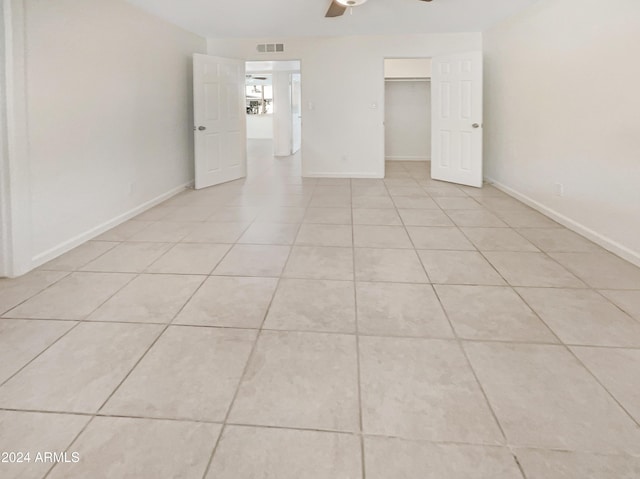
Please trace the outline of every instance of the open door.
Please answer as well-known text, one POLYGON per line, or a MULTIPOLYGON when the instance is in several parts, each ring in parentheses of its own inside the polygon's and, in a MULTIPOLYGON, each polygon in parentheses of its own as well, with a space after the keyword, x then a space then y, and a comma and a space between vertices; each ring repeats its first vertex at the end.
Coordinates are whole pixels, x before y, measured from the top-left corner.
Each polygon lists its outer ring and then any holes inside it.
POLYGON ((433 179, 477 187, 482 187, 483 179, 482 135, 483 109, 482 95, 483 91, 482 52, 468 53, 434 57, 432 64, 432 146, 431 175, 433 179))
POLYGON ((243 60, 230 59, 199 54, 194 54, 194 88, 195 188, 200 189, 244 177, 247 171, 246 148, 245 83, 245 64, 243 60))

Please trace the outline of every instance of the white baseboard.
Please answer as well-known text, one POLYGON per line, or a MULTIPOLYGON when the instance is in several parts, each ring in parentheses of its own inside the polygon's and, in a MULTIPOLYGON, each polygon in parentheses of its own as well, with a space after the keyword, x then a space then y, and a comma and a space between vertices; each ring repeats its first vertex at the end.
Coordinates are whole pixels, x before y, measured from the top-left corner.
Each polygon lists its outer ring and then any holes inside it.
POLYGON ((486 181, 505 193, 515 198, 573 231, 581 235, 620 257, 640 267, 640 252, 635 251, 600 233, 591 229, 586 226, 527 196, 510 187, 490 178, 486 177, 486 181))
POLYGON ((38 267, 84 243, 117 226, 151 208, 161 203, 192 186, 194 182, 189 182, 172 189, 120 215, 99 225, 64 242, 32 258, 31 270, 38 267))
POLYGON ((420 162, 431 161, 431 157, 427 157, 405 156, 387 156, 386 158, 385 156, 385 161, 415 161, 420 162))
POLYGON ((321 173, 313 172, 309 172, 302 175, 305 178, 342 178, 351 179, 349 178, 358 179, 380 179, 384 177, 383 175, 374 173, 339 172, 325 172, 321 173))

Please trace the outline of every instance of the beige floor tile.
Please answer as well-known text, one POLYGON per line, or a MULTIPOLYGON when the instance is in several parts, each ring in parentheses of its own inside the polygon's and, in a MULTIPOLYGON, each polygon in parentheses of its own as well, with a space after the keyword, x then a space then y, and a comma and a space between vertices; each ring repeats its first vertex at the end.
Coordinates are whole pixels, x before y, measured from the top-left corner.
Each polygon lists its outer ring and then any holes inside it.
POLYGON ((351 206, 351 199, 349 195, 339 195, 335 196, 331 195, 314 195, 309 203, 309 207, 316 208, 328 207, 332 207, 347 208, 351 206))
POLYGON ((433 198, 439 207, 445 210, 464 210, 483 209, 483 206, 474 199, 469 197, 438 197, 433 198))
POLYGON ((330 224, 347 225, 351 224, 351 210, 348 208, 309 208, 304 217, 303 223, 318 224, 330 224))
POLYGON ((137 242, 178 242, 192 231, 200 223, 179 221, 166 221, 163 219, 143 229, 128 239, 128 241, 137 242))
POLYGON ((430 285, 420 284, 379 283, 357 283, 356 287, 358 304, 358 329, 360 333, 365 334, 392 336, 406 336, 448 338, 453 337, 452 331, 438 299, 430 285))
POLYGON ((538 248, 512 229, 504 228, 462 228, 462 231, 471 242, 481 251, 511 251, 538 252, 538 248))
POLYGON ((360 440, 355 435, 323 432, 236 426, 227 426, 224 432, 211 465, 207 479, 255 479, 259 478, 296 479, 362 479, 360 440))
POLYGON ((434 201, 434 200, 426 196, 396 196, 392 198, 395 205, 397 209, 439 209, 439 207, 434 201))
POLYGON ((264 325, 266 329, 301 331, 341 332, 350 333, 355 332, 355 307, 354 286, 352 282, 316 280, 282 279, 279 284, 264 325))
POLYGON ((248 226, 248 223, 228 222, 207 222, 201 224, 193 229, 190 234, 183 238, 183 242, 190 243, 233 243, 237 241, 248 226))
POLYGON ((220 263, 214 270, 213 274, 218 275, 257 276, 275 277, 280 276, 289 255, 290 247, 279 245, 235 245, 220 263))
POLYGON ((67 275, 68 274, 64 272, 35 270, 23 276, 16 278, 0 278, 0 315, 33 296, 67 275))
POLYGON ((582 347, 572 347, 571 349, 586 366, 635 419, 640 423, 640 349, 604 348, 582 347))
POLYGON ((291 278, 313 279, 353 280, 353 250, 349 248, 326 247, 310 246, 294 246, 290 257, 284 272, 283 276, 291 278))
POLYGON ((353 230, 355 247, 364 248, 389 248, 412 249, 413 246, 405 229, 403 226, 382 226, 360 225, 354 225, 353 230))
POLYGON ((453 222, 448 217, 445 213, 440 210, 412 209, 400 209, 398 211, 402 219, 403 223, 407 226, 453 226, 453 222))
POLYGON ((165 217, 170 213, 176 209, 176 207, 165 203, 163 203, 145 211, 134 218, 137 221, 144 221, 155 222, 161 220, 165 217))
POLYGON ((22 320, 0 319, 0 384, 1 384, 63 335, 77 323, 68 321, 22 320))
POLYGON ((0 451, 29 453, 30 462, 16 463, 0 461, 0 476, 4 479, 19 479, 42 478, 51 467, 52 463, 36 462, 37 454, 49 451, 61 452, 67 450, 70 460, 73 449, 68 449, 75 437, 90 420, 89 416, 10 411, 0 411, 0 451))
POLYGON ((364 447, 366 462, 367 479, 523 479, 513 456, 506 448, 487 446, 443 444, 403 440, 399 438, 366 437, 364 447))
POLYGON ((548 252, 603 252, 602 248, 579 235, 565 228, 519 228, 518 232, 543 251, 548 252))
POLYGON ((392 197, 403 196, 407 197, 408 196, 418 197, 419 196, 427 197, 428 195, 425 190, 418 186, 397 186, 389 185, 387 188, 389 193, 392 197))
POLYGON ((331 334, 276 332, 262 331, 228 419, 233 423, 345 431, 355 431, 359 429, 356 344, 355 337, 331 334))
POLYGON ((337 178, 339 179, 329 179, 328 178, 329 182, 318 182, 316 187, 313 192, 314 196, 341 196, 346 197, 350 196, 350 179, 341 178, 343 179, 337 178))
POLYGON ((186 243, 180 243, 175 245, 166 253, 153 263, 146 271, 150 273, 185 274, 209 274, 229 250, 232 245, 224 244, 186 243))
POLYGON ((109 298, 128 283, 134 276, 129 274, 111 273, 73 273, 5 314, 5 316, 15 318, 46 319, 84 319, 109 298))
POLYGON ((402 222, 398 214, 395 209, 383 208, 374 209, 354 208, 353 211, 353 223, 357 225, 386 225, 391 226, 402 225, 402 222))
MULTIPOLYGON (((557 228, 561 227, 558 223, 532 209, 520 207, 516 209, 494 210, 498 217, 499 217, 512 228, 534 227, 543 228, 557 228)), ((505 198, 491 198, 491 200, 502 200, 505 198)), ((482 200, 485 205, 488 198, 482 200)), ((489 209, 493 209, 490 205, 489 209)))
POLYGON ((395 209, 396 207, 390 196, 354 196, 352 199, 352 208, 377 209, 381 209, 386 208, 395 209))
POLYGON ((518 288, 519 293, 557 335, 564 343, 573 344, 611 346, 640 346, 640 322, 634 320, 595 291, 590 290, 535 288, 518 288))
POLYGON ((557 338, 516 293, 511 288, 490 286, 466 286, 440 285, 435 288, 458 336, 467 339, 516 341, 531 342, 558 342, 557 338))
POLYGON ((468 442, 486 444, 499 444, 503 439, 496 423, 459 345, 454 341, 402 338, 384 338, 360 337, 360 366, 363 426, 365 434, 371 434, 440 441, 468 442))
POLYGON ((198 203, 185 201, 185 206, 180 206, 176 208, 163 218, 161 222, 200 222, 204 221, 211 216, 214 211, 214 207, 206 204, 201 205, 198 203))
POLYGON ((464 347, 493 408, 511 444, 532 447, 582 451, 637 454, 640 450, 640 429, 633 421, 569 352, 562 346, 495 343, 465 343, 464 347))
POLYGON ((248 328, 259 328, 263 321, 277 284, 277 279, 266 278, 221 277, 213 276, 208 278, 174 320, 175 324, 248 328))
POLYGON ((76 327, 0 388, 0 407, 48 411, 78 412, 91 413, 96 412, 161 332, 162 327, 153 325, 95 323, 83 323, 76 327))
POLYGON ((359 197, 389 197, 389 193, 387 189, 383 183, 375 185, 356 185, 352 186, 352 198, 359 197))
POLYGON ((141 322, 154 323, 167 323, 171 321, 206 278, 201 276, 154 274, 146 274, 138 276, 91 314, 87 319, 93 321, 141 322))
POLYGON ((468 239, 462 234, 458 228, 452 227, 414 227, 412 226, 407 228, 412 241, 417 249, 448 250, 475 250, 474 246, 470 243, 468 239))
POLYGON ((143 221, 137 218, 125 222, 117 226, 94 238, 97 241, 112 241, 114 242, 125 241, 144 229, 154 223, 154 221, 143 221))
POLYGON ((589 285, 595 288, 602 289, 640 289, 640 268, 627 262, 616 256, 607 252, 602 253, 550 253, 550 256, 560 263, 589 285))
POLYGON ((244 330, 172 326, 164 333, 102 409, 102 413, 112 415, 212 421, 224 421, 227 412, 256 338, 256 331, 244 330))
POLYGON ((508 197, 505 193, 498 189, 494 186, 487 183, 483 183, 485 184, 480 188, 473 187, 467 186, 460 186, 460 189, 467 193, 470 196, 475 198, 490 197, 508 197))
POLYGON ((107 272, 123 272, 138 273, 142 272, 157 259, 170 249, 171 243, 153 243, 134 242, 132 243, 123 243, 107 252, 98 258, 81 268, 82 271, 107 272))
POLYGON ((430 251, 424 250, 418 252, 420 258, 426 269, 430 279, 433 283, 446 284, 489 285, 502 285, 506 284, 502 278, 484 258, 479 253, 470 251, 430 251))
POLYGON ((228 222, 244 224, 248 224, 254 220, 255 220, 261 209, 260 207, 222 207, 213 211, 211 215, 205 220, 209 222, 219 223, 228 222))
POLYGON ((455 224, 461 227, 498 227, 502 228, 508 226, 494 214, 487 210, 481 209, 476 209, 474 210, 448 210, 447 214, 455 224))
POLYGON ((637 479, 640 475, 640 458, 627 456, 589 454, 564 451, 556 451, 529 449, 519 449, 515 451, 519 461, 528 479, 637 479))
POLYGON ((395 282, 418 283, 427 283, 428 280, 420 261, 415 251, 411 250, 391 249, 361 249, 355 248, 355 255, 356 281, 376 281, 395 282))
POLYGON ((64 254, 44 265, 39 269, 46 270, 71 271, 76 270, 120 244, 116 242, 98 241, 89 241, 64 254))
POLYGON ((303 224, 300 228, 300 230, 295 241, 296 245, 307 246, 324 246, 351 247, 353 242, 352 225, 307 224, 303 224))
POLYGON ((517 211, 536 212, 513 197, 501 195, 496 197, 492 196, 484 197, 477 197, 477 200, 482 204, 488 208, 495 211, 517 211))
POLYGON ((200 479, 203 475, 222 426, 216 424, 140 419, 98 417, 94 419, 72 446, 80 455, 81 461, 77 464, 58 464, 48 477, 52 479, 104 479, 113 478, 124 479, 161 478, 200 479))
POLYGON ((602 290, 599 292, 627 313, 636 319, 640 321, 640 291, 608 290, 602 290))
POLYGON ((262 244, 285 245, 293 244, 299 228, 299 224, 275 223, 268 223, 255 223, 249 227, 239 239, 237 243, 252 244, 262 244))
POLYGON ((458 188, 454 187, 449 188, 438 186, 427 186, 423 188, 432 198, 441 197, 466 197, 468 196, 465 192, 458 188))
POLYGON ((585 284, 564 268, 543 253, 527 252, 485 252, 485 256, 506 280, 513 286, 582 288, 585 284))

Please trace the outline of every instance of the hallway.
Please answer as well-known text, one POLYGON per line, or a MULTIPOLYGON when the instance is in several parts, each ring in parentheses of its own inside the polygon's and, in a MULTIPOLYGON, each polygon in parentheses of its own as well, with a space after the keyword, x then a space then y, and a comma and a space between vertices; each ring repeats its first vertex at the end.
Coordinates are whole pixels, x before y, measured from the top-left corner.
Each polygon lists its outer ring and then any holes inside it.
POLYGON ((488 185, 480 190, 430 180, 425 162, 389 162, 386 180, 301 179, 299 158, 270 159, 265 145, 253 145, 249 178, 199 191, 188 190, 23 277, 0 283, 0 451, 63 451, 79 453, 79 463, 0 464, 0 477, 96 478, 323 479, 519 479, 638 478, 640 472, 640 270, 488 185))

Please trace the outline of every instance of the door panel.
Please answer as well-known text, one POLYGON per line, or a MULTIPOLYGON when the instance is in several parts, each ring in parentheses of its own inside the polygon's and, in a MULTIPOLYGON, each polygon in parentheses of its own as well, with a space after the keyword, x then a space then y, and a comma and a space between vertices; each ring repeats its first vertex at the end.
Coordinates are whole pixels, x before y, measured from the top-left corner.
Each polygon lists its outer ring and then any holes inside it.
POLYGON ((246 176, 246 124, 244 98, 245 80, 244 61, 232 59, 195 54, 194 59, 195 179, 195 187, 198 189, 237 179, 246 176))
POLYGON ((433 135, 431 174, 434 179, 478 187, 482 186, 483 172, 482 141, 482 52, 470 52, 433 58, 432 86, 433 94, 432 125, 433 135))

